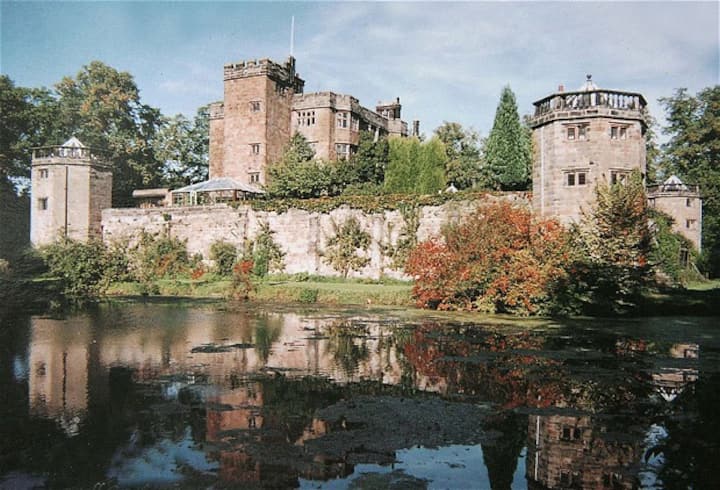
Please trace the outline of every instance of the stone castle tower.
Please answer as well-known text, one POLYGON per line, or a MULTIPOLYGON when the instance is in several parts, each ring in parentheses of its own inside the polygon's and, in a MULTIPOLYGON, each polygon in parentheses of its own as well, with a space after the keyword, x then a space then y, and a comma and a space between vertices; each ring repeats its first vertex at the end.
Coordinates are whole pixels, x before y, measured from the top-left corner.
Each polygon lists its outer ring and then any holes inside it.
POLYGON ((594 189, 598 182, 616 183, 624 180, 635 168, 645 174, 646 166, 646 102, 642 94, 620 91, 599 89, 588 74, 586 83, 577 91, 565 92, 562 86, 554 93, 534 103, 535 111, 529 122, 533 132, 533 207, 541 216, 556 217, 565 222, 578 221, 582 209, 588 209, 594 199, 594 189))
POLYGON ((224 101, 210 105, 210 158, 209 178, 229 177, 248 184, 265 184, 264 168, 267 164, 278 159, 291 135, 290 121, 294 95, 303 93, 304 81, 295 73, 295 59, 291 57, 283 65, 264 59, 224 65, 224 101))
POLYGON ((38 148, 34 149, 31 170, 31 243, 35 246, 49 244, 62 237, 85 241, 91 238, 100 238, 102 233, 101 216, 102 209, 111 208, 112 184, 112 173, 110 165, 99 151, 85 146, 74 136, 62 145, 38 148))

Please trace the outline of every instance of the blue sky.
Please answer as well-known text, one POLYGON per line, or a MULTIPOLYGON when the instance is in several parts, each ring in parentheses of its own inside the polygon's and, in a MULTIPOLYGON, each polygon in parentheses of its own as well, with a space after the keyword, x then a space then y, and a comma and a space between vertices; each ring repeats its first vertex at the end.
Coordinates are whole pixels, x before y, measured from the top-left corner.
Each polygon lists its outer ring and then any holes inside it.
POLYGON ((164 2, 1 2, 0 71, 24 87, 51 86, 67 75, 73 75, 94 59, 133 74, 144 102, 160 108, 164 114, 193 114, 199 106, 222 98, 222 68, 225 63, 266 57, 282 62, 290 50, 290 18, 295 15, 295 58, 307 92, 329 90, 353 95, 371 109, 378 100, 402 99, 404 120, 420 119, 422 132, 429 133, 444 121, 456 121, 488 135, 502 87, 508 83, 516 94, 521 115, 532 111, 532 102, 554 91, 560 83, 568 90, 579 88, 588 72, 601 88, 642 92, 650 102, 651 114, 662 120, 658 97, 670 96, 677 87, 687 87, 692 93, 720 82, 719 2, 618 2, 322 3, 164 2))

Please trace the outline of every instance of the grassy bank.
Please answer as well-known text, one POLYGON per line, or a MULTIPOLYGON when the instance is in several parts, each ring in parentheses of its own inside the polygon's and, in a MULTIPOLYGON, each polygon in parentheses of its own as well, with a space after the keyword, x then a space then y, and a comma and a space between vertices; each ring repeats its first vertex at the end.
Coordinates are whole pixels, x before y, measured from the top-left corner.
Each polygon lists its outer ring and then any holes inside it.
MULTIPOLYGON (((316 303, 336 305, 354 305, 367 304, 397 306, 407 306, 412 305, 411 293, 412 283, 396 281, 364 281, 336 278, 309 278, 300 280, 281 276, 268 278, 255 284, 255 291, 250 295, 253 300, 265 302, 298 303, 316 303)), ((113 283, 107 292, 109 296, 141 295, 148 293, 153 295, 224 298, 233 296, 231 280, 212 277, 208 279, 168 279, 158 280, 148 287, 135 282, 113 283)))

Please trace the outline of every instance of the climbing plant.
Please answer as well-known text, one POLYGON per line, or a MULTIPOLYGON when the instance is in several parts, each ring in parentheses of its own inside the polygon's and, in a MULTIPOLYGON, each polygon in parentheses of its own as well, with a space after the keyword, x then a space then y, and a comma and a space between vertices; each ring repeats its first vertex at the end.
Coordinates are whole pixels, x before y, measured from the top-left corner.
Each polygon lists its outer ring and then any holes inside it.
POLYGON ((333 221, 332 225, 335 234, 327 241, 327 248, 324 253, 324 261, 329 265, 339 272, 346 278, 351 270, 356 271, 361 269, 369 263, 370 259, 362 254, 368 249, 371 241, 371 235, 362 229, 358 220, 354 217, 350 217, 343 223, 339 225, 333 221))
POLYGON ((383 252, 391 261, 392 267, 396 269, 404 269, 409 253, 417 244, 417 232, 420 223, 421 209, 416 203, 402 203, 397 207, 403 220, 403 225, 394 246, 390 242, 383 247, 383 252))

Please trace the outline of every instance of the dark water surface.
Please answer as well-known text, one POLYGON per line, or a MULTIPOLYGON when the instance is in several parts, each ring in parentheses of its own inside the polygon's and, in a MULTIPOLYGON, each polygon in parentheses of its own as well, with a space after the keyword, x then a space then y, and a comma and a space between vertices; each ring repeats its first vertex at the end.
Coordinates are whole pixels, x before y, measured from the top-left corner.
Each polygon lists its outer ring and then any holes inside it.
POLYGON ((0 330, 0 488, 214 487, 329 488, 720 488, 720 318, 652 318, 625 320, 540 321, 529 325, 496 319, 471 323, 395 311, 268 310, 224 311, 218 305, 119 303, 59 318, 39 316, 4 319, 0 330))

